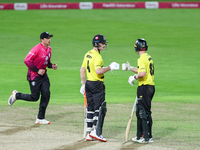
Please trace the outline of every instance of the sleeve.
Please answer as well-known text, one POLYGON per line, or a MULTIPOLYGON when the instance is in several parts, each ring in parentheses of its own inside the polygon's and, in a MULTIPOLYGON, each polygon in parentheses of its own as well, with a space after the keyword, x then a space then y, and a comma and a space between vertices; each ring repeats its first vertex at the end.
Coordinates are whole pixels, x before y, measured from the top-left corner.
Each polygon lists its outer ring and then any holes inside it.
POLYGON ((141 72, 146 72, 146 69, 144 61, 142 59, 138 59, 138 73, 141 72))
POLYGON ((96 56, 95 62, 94 66, 95 64, 95 70, 99 68, 102 68, 103 66, 103 60, 101 56, 97 57, 96 56))
POLYGON ((51 57, 51 47, 50 50, 50 57, 48 61, 48 66, 46 67, 51 68, 52 68, 51 57))
POLYGON ((87 61, 85 58, 85 55, 84 57, 84 61, 83 59, 82 67, 87 68, 86 60, 87 61))
POLYGON ((48 64, 48 68, 52 68, 52 63, 50 61, 48 64))
POLYGON ((24 62, 26 65, 31 71, 38 72, 39 70, 33 63, 33 62, 37 55, 37 51, 35 49, 31 49, 31 50, 27 55, 24 61, 24 62))

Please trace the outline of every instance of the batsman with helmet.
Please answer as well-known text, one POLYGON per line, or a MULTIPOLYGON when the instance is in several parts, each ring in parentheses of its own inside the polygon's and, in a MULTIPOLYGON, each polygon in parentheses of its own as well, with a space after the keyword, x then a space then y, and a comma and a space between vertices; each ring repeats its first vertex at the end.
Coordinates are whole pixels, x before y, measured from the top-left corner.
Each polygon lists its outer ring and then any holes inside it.
POLYGON ((137 96, 138 102, 136 106, 137 127, 137 136, 134 138, 132 138, 132 141, 139 143, 151 143, 155 141, 153 141, 152 132, 152 126, 151 107, 151 102, 155 92, 154 75, 154 64, 152 59, 150 55, 146 53, 148 46, 146 40, 142 38, 136 40, 134 47, 135 47, 135 51, 139 54, 140 57, 137 62, 138 68, 130 66, 129 62, 125 63, 122 64, 122 70, 126 70, 125 71, 129 70, 133 72, 137 73, 136 75, 130 76, 128 80, 129 84, 133 86, 135 80, 138 80, 137 96))
POLYGON ((86 119, 87 125, 87 133, 86 140, 89 141, 98 140, 103 142, 107 142, 107 141, 102 135, 102 130, 105 116, 107 111, 105 99, 105 92, 104 77, 104 73, 108 72, 110 69, 112 73, 112 71, 115 70, 119 70, 119 64, 115 62, 113 62, 108 66, 107 67, 103 67, 103 60, 101 54, 100 56, 100 51, 106 50, 108 41, 107 42, 105 36, 101 34, 96 34, 98 35, 95 35, 92 41, 93 47, 93 49, 89 51, 85 54, 83 62, 81 67, 80 72, 81 81, 82 85, 80 89, 80 93, 84 95, 84 92, 86 92, 87 104, 87 115, 86 119), (87 81, 86 78, 86 71, 87 73, 87 81))

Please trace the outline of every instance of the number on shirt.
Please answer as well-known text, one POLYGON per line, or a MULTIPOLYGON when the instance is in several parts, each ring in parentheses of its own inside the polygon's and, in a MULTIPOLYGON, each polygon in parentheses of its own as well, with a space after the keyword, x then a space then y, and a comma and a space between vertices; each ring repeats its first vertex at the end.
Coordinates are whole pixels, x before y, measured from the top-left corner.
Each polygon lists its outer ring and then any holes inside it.
POLYGON ((89 60, 87 62, 87 68, 89 73, 90 73, 89 60))
POLYGON ((154 74, 154 65, 151 63, 150 63, 149 67, 150 69, 150 73, 152 77, 154 74))

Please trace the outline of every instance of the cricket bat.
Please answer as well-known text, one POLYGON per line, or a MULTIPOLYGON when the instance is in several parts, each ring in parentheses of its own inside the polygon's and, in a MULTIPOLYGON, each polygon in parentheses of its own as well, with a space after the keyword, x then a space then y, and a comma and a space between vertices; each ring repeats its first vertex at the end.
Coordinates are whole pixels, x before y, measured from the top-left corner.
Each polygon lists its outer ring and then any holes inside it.
POLYGON ((84 129, 83 138, 86 138, 87 132, 87 124, 86 120, 87 116, 87 104, 86 91, 84 94, 84 129))
POLYGON ((128 122, 125 134, 126 138, 126 143, 128 140, 128 138, 129 134, 132 121, 133 116, 135 109, 137 101, 137 95, 132 109, 132 110, 130 118, 128 122))

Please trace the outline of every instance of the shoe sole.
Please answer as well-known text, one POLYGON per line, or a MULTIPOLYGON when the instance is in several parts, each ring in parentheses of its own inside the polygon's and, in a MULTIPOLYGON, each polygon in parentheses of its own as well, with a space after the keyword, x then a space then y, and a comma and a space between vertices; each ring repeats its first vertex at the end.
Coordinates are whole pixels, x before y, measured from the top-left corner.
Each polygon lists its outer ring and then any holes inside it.
POLYGON ((137 142, 135 143, 142 144, 148 144, 148 142, 143 143, 139 142, 137 142))
POLYGON ((10 100, 12 97, 12 95, 11 95, 8 100, 8 105, 11 106, 12 104, 11 105, 11 100, 10 100))
POLYGON ((47 125, 45 124, 50 124, 50 122, 46 123, 42 123, 39 122, 35 124, 42 124, 47 125))
POLYGON ((106 141, 98 138, 94 136, 90 135, 89 134, 90 137, 100 141, 103 142, 107 142, 107 139, 106 141))
POLYGON ((132 139, 132 142, 136 142, 138 140, 136 139, 132 139))
POLYGON ((86 141, 93 141, 97 140, 93 138, 92 140, 90 139, 86 139, 86 141))
POLYGON ((136 143, 143 144, 153 143, 155 141, 150 140, 152 141, 143 142, 135 141, 136 143))
POLYGON ((150 142, 140 142, 136 141, 136 143, 143 144, 148 144, 150 142))
POLYGON ((13 100, 13 103, 10 99, 13 97, 14 93, 15 92, 16 92, 15 95, 17 92, 15 89, 11 94, 10 98, 9 96, 8 104, 9 106, 13 106, 11 105, 17 100, 13 100))

